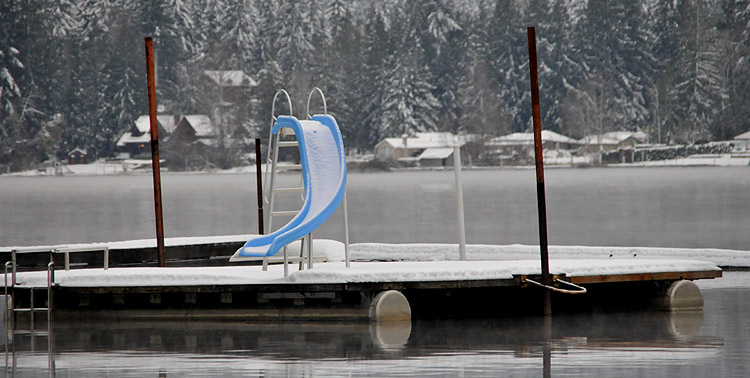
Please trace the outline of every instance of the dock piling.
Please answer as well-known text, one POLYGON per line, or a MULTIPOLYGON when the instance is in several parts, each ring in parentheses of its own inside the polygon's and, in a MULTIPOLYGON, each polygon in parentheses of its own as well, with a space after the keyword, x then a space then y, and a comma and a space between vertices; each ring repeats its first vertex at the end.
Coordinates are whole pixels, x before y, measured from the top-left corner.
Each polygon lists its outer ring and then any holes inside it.
MULTIPOLYGON (((528 37, 530 80, 532 103, 532 110, 536 171, 538 211, 542 281, 543 285, 551 285, 552 281, 549 271, 549 264, 547 230, 546 207, 543 160, 540 111, 540 100, 538 78, 537 53, 535 31, 535 27, 528 27, 527 31, 528 37)), ((544 314, 548 315, 552 313, 551 304, 551 294, 549 290, 544 290, 544 314)))
POLYGON ((264 234, 264 224, 263 203, 262 174, 261 169, 262 165, 261 154, 261 142, 260 138, 255 138, 255 148, 256 170, 257 197, 258 205, 258 226, 259 234, 262 235, 264 234))
POLYGON ((166 267, 166 253, 164 241, 162 205, 160 174, 160 168, 158 138, 157 107, 155 91, 155 79, 153 41, 152 37, 145 37, 145 43, 147 66, 148 98, 150 125, 150 140, 152 159, 155 211, 156 233, 158 256, 158 267, 166 267))

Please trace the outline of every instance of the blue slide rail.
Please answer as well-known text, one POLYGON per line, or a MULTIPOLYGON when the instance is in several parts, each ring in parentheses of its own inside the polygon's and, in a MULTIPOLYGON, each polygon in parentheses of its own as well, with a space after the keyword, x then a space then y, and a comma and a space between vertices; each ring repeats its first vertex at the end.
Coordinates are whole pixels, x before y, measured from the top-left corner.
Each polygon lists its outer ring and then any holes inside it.
POLYGON ((305 236, 315 230, 332 215, 344 197, 346 182, 346 164, 342 135, 334 118, 329 115, 315 115, 308 121, 300 121, 290 116, 279 116, 272 129, 272 133, 277 134, 284 126, 293 129, 298 140, 305 196, 305 201, 299 213, 285 225, 271 234, 257 236, 251 239, 233 255, 230 261, 238 261, 245 257, 260 257, 273 256, 286 245, 305 236))

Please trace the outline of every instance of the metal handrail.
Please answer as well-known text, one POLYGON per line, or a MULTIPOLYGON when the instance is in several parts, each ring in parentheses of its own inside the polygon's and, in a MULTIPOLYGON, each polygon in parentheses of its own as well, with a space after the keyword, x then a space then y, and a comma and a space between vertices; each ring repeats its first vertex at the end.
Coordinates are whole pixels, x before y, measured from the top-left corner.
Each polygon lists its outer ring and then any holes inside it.
POLYGON ((559 279, 554 279, 554 281, 560 284, 564 284, 575 288, 575 290, 562 289, 557 287, 551 286, 526 278, 522 282, 530 283, 537 286, 556 292, 567 294, 583 294, 587 293, 587 288, 571 283, 573 282, 566 281, 559 279))
POLYGON ((106 245, 101 246, 87 247, 62 247, 57 249, 54 253, 63 253, 65 261, 65 269, 66 271, 70 270, 70 252, 82 252, 99 251, 103 251, 104 253, 103 269, 107 271, 109 267, 110 253, 109 247, 106 245))
POLYGON ((319 93, 322 100, 323 108, 323 114, 328 114, 327 110, 327 106, 325 97, 322 91, 319 87, 314 87, 311 91, 308 96, 307 102, 306 113, 308 119, 311 119, 312 117, 310 113, 310 101, 312 96, 316 91, 319 93))
POLYGON ((276 163, 275 161, 271 162, 272 150, 278 157, 278 144, 279 138, 278 134, 275 141, 272 133, 273 125, 277 119, 275 112, 275 107, 276 101, 279 95, 282 94, 286 96, 289 108, 289 115, 293 117, 293 110, 291 97, 285 89, 279 89, 275 94, 272 103, 272 121, 271 126, 269 129, 269 144, 267 153, 266 168, 266 175, 264 180, 263 197, 265 203, 270 205, 270 200, 267 196, 269 191, 268 189, 270 184, 268 175, 271 174, 271 170, 269 170, 268 165, 269 161, 274 167, 276 163))
POLYGON ((54 260, 48 263, 47 268, 47 305, 48 321, 50 318, 53 306, 52 297, 52 287, 54 283, 54 260))
POLYGON ((15 286, 17 282, 16 280, 17 270, 17 254, 22 253, 32 253, 49 252, 51 255, 51 260, 54 261, 53 254, 56 253, 57 249, 52 247, 25 247, 21 248, 11 249, 12 276, 12 286, 15 286))
POLYGON ((6 304, 6 311, 10 311, 8 292, 8 270, 9 266, 13 263, 9 261, 4 264, 4 293, 6 304))

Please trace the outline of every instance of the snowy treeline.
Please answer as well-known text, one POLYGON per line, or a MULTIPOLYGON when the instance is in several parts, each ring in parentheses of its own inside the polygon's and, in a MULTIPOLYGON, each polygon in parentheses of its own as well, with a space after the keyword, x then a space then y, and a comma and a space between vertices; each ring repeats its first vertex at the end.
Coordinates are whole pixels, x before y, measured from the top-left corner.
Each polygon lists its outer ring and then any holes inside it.
POLYGON ((540 63, 543 127, 575 137, 602 131, 643 129, 654 142, 687 142, 728 139, 750 128, 750 24, 750 0, 646 0, 642 1, 586 0, 218 0, 4 0, 0 2, 0 165, 16 168, 55 155, 62 157, 75 146, 85 148, 96 157, 113 154, 116 138, 129 127, 138 115, 147 113, 143 36, 154 36, 158 70, 157 98, 169 113, 211 115, 211 96, 198 90, 198 78, 204 70, 242 70, 258 81, 240 128, 250 135, 268 129, 272 96, 277 88, 287 88, 303 110, 308 91, 315 85, 325 90, 331 112, 338 118, 348 146, 369 149, 383 137, 432 130, 498 135, 527 129, 531 112, 525 27, 536 25, 540 63))

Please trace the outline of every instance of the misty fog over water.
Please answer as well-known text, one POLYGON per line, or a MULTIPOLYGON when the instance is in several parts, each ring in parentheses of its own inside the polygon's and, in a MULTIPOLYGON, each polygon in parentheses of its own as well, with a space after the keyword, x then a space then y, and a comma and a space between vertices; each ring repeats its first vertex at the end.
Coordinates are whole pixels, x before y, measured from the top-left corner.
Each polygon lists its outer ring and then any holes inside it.
MULTIPOLYGON (((546 186, 550 245, 635 246, 748 249, 750 222, 750 174, 746 168, 627 168, 547 169, 546 186)), ((152 179, 146 174, 126 176, 56 177, 0 177, 0 246, 98 242, 155 238, 152 179)), ((458 243, 453 171, 406 171, 387 173, 349 173, 347 190, 351 241, 397 243, 413 242, 458 243)), ((244 234, 257 232, 257 202, 254 173, 242 174, 164 174, 162 181, 166 237, 244 234)), ((534 170, 470 170, 463 173, 467 243, 539 244, 534 170)), ((344 240, 340 209, 316 233, 316 237, 344 240)), ((302 204, 297 194, 277 199, 278 209, 297 209, 302 204)), ((295 186, 295 176, 280 175, 281 184, 295 186)), ((276 226, 286 220, 274 219, 276 226)))

